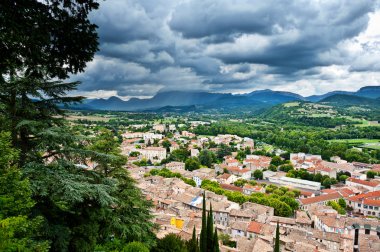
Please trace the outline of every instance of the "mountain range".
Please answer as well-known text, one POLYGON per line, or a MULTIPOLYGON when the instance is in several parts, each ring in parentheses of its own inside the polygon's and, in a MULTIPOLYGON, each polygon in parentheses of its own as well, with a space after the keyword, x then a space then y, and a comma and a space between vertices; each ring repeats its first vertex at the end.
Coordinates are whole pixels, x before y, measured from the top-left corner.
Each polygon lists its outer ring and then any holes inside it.
POLYGON ((186 110, 199 108, 206 109, 228 109, 248 106, 254 109, 259 109, 291 101, 298 101, 338 103, 344 102, 354 101, 359 104, 365 100, 365 104, 372 103, 378 103, 380 96, 380 86, 368 86, 360 88, 357 92, 335 91, 320 95, 316 95, 305 97, 291 92, 275 91, 269 89, 254 91, 250 93, 235 95, 228 93, 215 93, 200 91, 163 91, 148 99, 131 98, 130 100, 126 101, 114 96, 107 99, 87 99, 81 104, 75 106, 76 109, 99 110, 126 111, 153 111, 157 110, 162 111, 166 108, 171 111, 181 110, 183 107, 186 110))

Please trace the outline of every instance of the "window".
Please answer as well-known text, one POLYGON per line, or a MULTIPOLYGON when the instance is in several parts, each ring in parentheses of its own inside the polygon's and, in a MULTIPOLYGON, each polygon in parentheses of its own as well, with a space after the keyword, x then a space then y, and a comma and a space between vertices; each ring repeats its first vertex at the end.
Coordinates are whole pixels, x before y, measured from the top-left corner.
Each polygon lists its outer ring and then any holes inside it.
POLYGON ((361 204, 358 204, 358 207, 361 207, 361 204))
POLYGON ((379 210, 379 207, 374 207, 374 210, 379 210))
POLYGON ((364 209, 367 209, 369 207, 366 205, 364 205, 364 209))
POLYGON ((370 229, 365 229, 365 234, 370 234, 370 229))
POLYGON ((373 209, 373 206, 369 206, 369 209, 373 209))

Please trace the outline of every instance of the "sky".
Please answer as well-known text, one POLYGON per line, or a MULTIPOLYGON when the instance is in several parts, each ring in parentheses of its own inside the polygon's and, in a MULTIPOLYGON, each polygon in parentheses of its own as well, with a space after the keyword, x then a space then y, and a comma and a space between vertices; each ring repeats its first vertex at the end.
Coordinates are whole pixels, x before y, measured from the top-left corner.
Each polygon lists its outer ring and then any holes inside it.
POLYGON ((324 0, 315 1, 305 0, 294 1, 282 0, 108 0, 100 2, 100 9, 91 13, 90 20, 98 25, 99 50, 84 72, 69 78, 83 82, 75 93, 92 98, 106 98, 114 95, 126 100, 132 97, 148 98, 160 91, 169 90, 202 90, 211 92, 234 93, 247 93, 255 90, 268 89, 294 92, 305 96, 324 93, 335 90, 355 91, 361 87, 371 85, 380 85, 380 1, 324 0))

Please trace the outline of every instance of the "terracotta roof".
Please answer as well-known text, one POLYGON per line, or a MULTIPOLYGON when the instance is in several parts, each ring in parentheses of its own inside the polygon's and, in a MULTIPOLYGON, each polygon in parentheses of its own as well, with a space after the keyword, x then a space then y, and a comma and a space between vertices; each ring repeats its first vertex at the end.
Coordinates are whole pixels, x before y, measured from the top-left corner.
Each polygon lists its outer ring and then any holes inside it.
POLYGON ((226 189, 224 190, 228 190, 241 192, 244 190, 240 187, 234 186, 235 185, 224 184, 220 184, 221 188, 226 189))
POLYGON ((251 170, 248 168, 242 168, 242 169, 238 167, 234 166, 230 167, 227 167, 228 170, 232 172, 236 172, 241 173, 249 172, 251 170))
POLYGON ((320 192, 327 194, 335 193, 338 192, 334 189, 324 189, 320 192))
POLYGON ((363 204, 373 206, 380 206, 380 200, 368 199, 364 199, 363 204))
POLYGON ((228 179, 231 175, 232 174, 225 173, 223 174, 218 176, 218 178, 223 179, 228 179))
POLYGON ((301 204, 305 205, 312 204, 319 202, 322 202, 337 199, 342 197, 340 193, 338 192, 335 193, 327 194, 314 197, 307 198, 303 199, 300 199, 301 204))
POLYGON ((347 188, 342 188, 338 190, 342 195, 344 197, 348 197, 355 194, 351 189, 347 188))
POLYGON ((349 201, 352 201, 361 202, 363 199, 376 198, 380 197, 380 191, 373 191, 375 192, 370 192, 356 195, 348 198, 349 201))
POLYGON ((348 178, 347 180, 351 182, 359 184, 368 186, 372 187, 376 187, 376 186, 380 185, 380 182, 372 180, 373 181, 362 180, 354 178, 348 178))
POLYGON ((301 189, 300 193, 301 195, 308 196, 312 196, 313 193, 308 191, 302 191, 301 189))
POLYGON ((261 228, 262 228, 262 224, 254 221, 250 222, 248 226, 247 231, 253 233, 260 234, 261 228))

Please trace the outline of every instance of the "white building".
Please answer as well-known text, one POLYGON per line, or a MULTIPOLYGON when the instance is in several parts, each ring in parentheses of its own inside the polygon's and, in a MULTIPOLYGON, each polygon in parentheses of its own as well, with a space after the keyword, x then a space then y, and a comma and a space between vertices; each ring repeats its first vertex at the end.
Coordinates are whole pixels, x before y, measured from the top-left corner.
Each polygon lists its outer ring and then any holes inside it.
POLYGON ((317 182, 299 179, 291 178, 283 176, 284 177, 269 177, 268 179, 270 182, 284 186, 290 187, 294 187, 302 189, 314 190, 316 191, 321 189, 321 183, 317 182))
POLYGON ((372 192, 375 191, 379 191, 380 189, 380 181, 372 180, 368 181, 366 180, 362 180, 354 178, 351 177, 346 180, 346 185, 348 186, 357 187, 355 188, 363 187, 367 189, 372 192))

